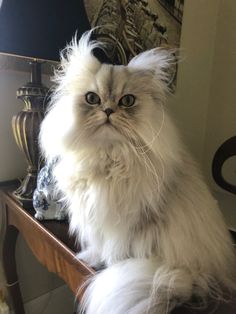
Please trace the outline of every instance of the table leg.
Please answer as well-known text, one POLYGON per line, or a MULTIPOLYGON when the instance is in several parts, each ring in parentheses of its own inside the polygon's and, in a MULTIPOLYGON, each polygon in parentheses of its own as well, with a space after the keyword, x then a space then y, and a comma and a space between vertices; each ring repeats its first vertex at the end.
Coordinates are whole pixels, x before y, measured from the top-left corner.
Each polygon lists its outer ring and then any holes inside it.
POLYGON ((3 267, 4 269, 7 282, 7 285, 9 293, 12 299, 13 308, 15 314, 25 314, 20 288, 18 280, 16 265, 15 254, 15 250, 16 242, 18 234, 18 230, 13 226, 9 225, 11 226, 8 226, 5 234, 3 245, 3 267))

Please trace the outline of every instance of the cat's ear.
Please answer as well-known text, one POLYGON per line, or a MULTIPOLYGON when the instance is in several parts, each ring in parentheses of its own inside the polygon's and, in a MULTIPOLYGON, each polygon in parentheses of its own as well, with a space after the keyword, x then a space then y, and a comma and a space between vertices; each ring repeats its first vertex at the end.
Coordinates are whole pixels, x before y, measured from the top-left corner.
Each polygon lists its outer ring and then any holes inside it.
POLYGON ((91 36, 94 30, 93 28, 92 30, 85 32, 78 41, 77 34, 76 34, 70 43, 61 51, 60 56, 61 61, 60 66, 59 73, 59 78, 64 75, 76 73, 77 75, 81 72, 87 71, 91 73, 96 73, 101 64, 97 58, 93 54, 93 50, 97 48, 102 48, 100 43, 91 39, 91 36))
POLYGON ((170 50, 162 48, 156 48, 143 52, 136 56, 129 62, 128 67, 131 68, 139 70, 147 70, 154 74, 157 78, 163 81, 168 82, 169 80, 169 69, 177 64, 176 50, 170 50))

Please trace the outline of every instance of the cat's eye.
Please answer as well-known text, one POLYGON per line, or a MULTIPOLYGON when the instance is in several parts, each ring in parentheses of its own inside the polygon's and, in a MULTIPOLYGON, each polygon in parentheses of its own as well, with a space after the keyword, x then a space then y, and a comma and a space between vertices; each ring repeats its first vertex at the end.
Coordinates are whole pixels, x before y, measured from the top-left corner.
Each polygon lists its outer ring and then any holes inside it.
POLYGON ((85 100, 86 100, 88 104, 92 105, 96 105, 100 103, 100 98, 96 93, 92 92, 88 92, 85 96, 85 100))
POLYGON ((119 101, 119 106, 130 107, 134 105, 135 101, 135 97, 131 94, 126 94, 128 95, 124 95, 119 101))

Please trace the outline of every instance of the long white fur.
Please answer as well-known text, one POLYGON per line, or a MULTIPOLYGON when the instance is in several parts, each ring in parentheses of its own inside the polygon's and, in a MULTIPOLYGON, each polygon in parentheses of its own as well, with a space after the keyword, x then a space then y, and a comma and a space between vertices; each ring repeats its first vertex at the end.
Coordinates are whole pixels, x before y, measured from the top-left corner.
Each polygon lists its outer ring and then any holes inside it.
POLYGON ((229 235, 216 202, 212 197, 195 163, 181 142, 179 135, 169 116, 165 107, 167 68, 172 59, 170 53, 156 49, 143 53, 132 60, 127 67, 100 64, 91 51, 100 44, 90 41, 91 32, 84 35, 80 41, 73 40, 62 55, 62 67, 56 74, 57 87, 54 94, 51 107, 42 124, 40 137, 42 149, 46 158, 50 159, 59 155, 60 161, 54 172, 58 183, 58 188, 65 192, 70 214, 70 230, 77 235, 83 249, 78 256, 94 267, 104 262, 108 267, 94 277, 84 296, 83 306, 87 314, 114 314, 169 313, 174 306, 190 300, 192 295, 196 295, 204 300, 209 295, 219 296, 222 288, 235 289, 235 256, 229 235), (137 113, 130 120, 124 109, 118 108, 117 103, 125 89, 125 94, 134 94, 136 98, 137 113), (88 118, 84 112, 84 96, 89 90, 100 94, 101 104, 88 118), (103 110, 110 106, 116 112, 110 116, 114 128, 105 126, 106 116, 103 110), (110 70, 114 74, 112 91, 108 91, 110 70))

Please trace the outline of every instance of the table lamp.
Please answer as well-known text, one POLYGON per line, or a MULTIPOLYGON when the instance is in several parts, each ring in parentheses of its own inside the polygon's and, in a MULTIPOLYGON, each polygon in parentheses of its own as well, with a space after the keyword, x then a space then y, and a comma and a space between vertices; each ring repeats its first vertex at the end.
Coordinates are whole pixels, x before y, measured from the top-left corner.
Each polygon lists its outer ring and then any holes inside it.
POLYGON ((39 158, 38 137, 40 124, 44 116, 45 107, 47 103, 48 88, 42 85, 41 80, 41 63, 47 61, 59 61, 59 52, 72 38, 77 30, 78 38, 82 33, 90 28, 83 2, 82 0, 72 0, 68 1, 62 0, 0 0, 0 53, 22 57, 26 60, 30 60, 31 76, 30 82, 19 88, 16 93, 18 99, 22 100, 24 105, 23 109, 13 117, 12 122, 14 136, 18 146, 25 155, 28 165, 27 174, 20 186, 14 193, 15 197, 25 206, 32 203, 32 197, 37 181, 37 176, 39 164, 39 158))

